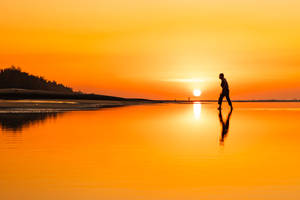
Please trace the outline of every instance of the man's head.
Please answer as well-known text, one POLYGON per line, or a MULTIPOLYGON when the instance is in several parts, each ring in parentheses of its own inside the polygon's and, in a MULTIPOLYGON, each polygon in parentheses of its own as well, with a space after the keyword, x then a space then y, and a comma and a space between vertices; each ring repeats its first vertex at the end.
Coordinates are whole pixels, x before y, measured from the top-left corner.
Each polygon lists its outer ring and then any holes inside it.
POLYGON ((219 74, 219 79, 224 79, 224 74, 222 73, 219 74))

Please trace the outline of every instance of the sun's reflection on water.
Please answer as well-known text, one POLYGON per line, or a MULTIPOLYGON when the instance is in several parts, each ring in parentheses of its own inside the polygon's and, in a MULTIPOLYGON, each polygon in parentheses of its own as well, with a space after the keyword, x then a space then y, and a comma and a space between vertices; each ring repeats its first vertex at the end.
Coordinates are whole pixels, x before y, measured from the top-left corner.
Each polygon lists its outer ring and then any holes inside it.
POLYGON ((194 102, 193 104, 194 116, 196 120, 199 120, 201 116, 201 112, 202 106, 200 102, 194 102))

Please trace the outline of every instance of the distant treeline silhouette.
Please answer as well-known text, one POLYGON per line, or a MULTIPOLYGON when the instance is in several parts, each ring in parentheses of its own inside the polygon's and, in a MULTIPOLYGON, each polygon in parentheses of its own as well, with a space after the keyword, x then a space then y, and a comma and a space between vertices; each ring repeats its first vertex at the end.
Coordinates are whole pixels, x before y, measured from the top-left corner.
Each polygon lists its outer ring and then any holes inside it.
POLYGON ((54 81, 49 81, 41 77, 32 75, 28 73, 22 71, 21 69, 14 66, 10 66, 12 67, 0 70, 0 99, 67 99, 90 100, 101 100, 132 101, 151 101, 146 99, 124 98, 112 96, 93 94, 88 94, 80 92, 74 92, 73 89, 57 83, 54 81))
POLYGON ((40 76, 35 76, 22 71, 21 69, 14 66, 9 67, 11 68, 6 68, 1 70, 0 73, 0 89, 13 88, 27 89, 34 90, 42 90, 60 92, 67 93, 71 93, 73 92, 72 88, 67 87, 61 84, 56 83, 56 81, 51 81, 47 80, 40 76))

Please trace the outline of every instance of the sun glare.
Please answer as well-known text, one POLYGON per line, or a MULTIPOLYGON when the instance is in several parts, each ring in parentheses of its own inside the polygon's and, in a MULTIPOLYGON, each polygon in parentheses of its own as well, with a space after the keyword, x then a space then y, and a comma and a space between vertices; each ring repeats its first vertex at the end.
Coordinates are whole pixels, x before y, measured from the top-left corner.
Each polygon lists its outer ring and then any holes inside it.
POLYGON ((202 93, 201 90, 197 89, 196 88, 193 92, 194 96, 199 97, 201 94, 202 93))

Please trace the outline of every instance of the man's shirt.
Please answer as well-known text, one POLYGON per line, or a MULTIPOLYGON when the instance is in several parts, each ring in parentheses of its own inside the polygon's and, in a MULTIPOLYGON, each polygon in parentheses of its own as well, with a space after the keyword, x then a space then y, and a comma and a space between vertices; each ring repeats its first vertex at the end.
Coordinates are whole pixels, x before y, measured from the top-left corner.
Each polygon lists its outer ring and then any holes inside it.
POLYGON ((221 86, 223 90, 223 92, 229 92, 229 87, 226 79, 224 79, 226 78, 222 79, 221 86))

